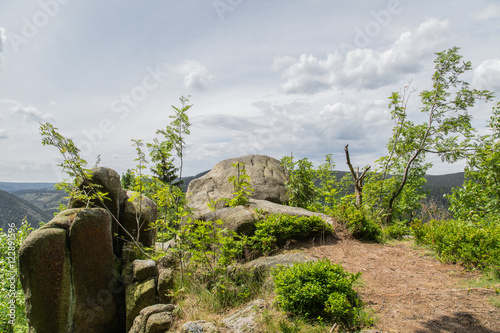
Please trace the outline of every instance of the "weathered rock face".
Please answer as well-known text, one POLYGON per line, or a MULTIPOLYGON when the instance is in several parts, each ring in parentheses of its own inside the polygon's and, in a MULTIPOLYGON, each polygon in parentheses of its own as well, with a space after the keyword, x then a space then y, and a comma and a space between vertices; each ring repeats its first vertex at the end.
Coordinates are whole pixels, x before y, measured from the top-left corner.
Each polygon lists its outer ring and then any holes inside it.
POLYGON ((184 324, 182 326, 180 330, 180 333, 218 333, 220 332, 218 328, 212 323, 207 321, 201 320, 197 321, 191 321, 184 324))
POLYGON ((66 247, 67 239, 66 229, 52 228, 41 231, 33 231, 24 241, 19 251, 20 271, 20 277, 25 295, 27 315, 31 325, 38 333, 65 332, 70 325, 67 320, 69 316, 71 301, 71 266, 69 252, 66 247))
POLYGON ((133 191, 128 191, 123 194, 123 202, 121 207, 120 222, 130 235, 125 232, 123 228, 119 228, 119 233, 124 239, 131 240, 130 234, 131 235, 146 247, 150 247, 155 244, 156 230, 150 226, 156 221, 157 215, 157 208, 155 203, 150 199, 145 196, 133 191))
MULTIPOLYGON (((119 219, 120 212, 120 208, 122 201, 122 189, 119 174, 113 169, 102 167, 99 167, 92 169, 91 182, 102 187, 99 188, 102 192, 107 193, 108 200, 104 200, 104 207, 101 202, 98 201, 92 202, 94 205, 109 209, 110 213, 116 218, 119 219)), ((86 206, 85 202, 70 200, 67 208, 81 208, 86 206)), ((116 233, 116 230, 112 231, 116 233)))
POLYGON ((188 205, 195 210, 195 218, 206 215, 210 210, 208 207, 209 199, 214 200, 224 197, 231 198, 234 191, 233 185, 229 183, 228 178, 233 175, 237 174, 236 168, 230 165, 237 162, 245 163, 246 174, 251 177, 251 187, 255 190, 251 198, 270 201, 277 203, 284 203, 288 201, 287 191, 285 184, 284 171, 278 160, 264 155, 248 155, 240 157, 228 159, 218 163, 210 172, 205 175, 190 182, 187 191, 188 205))
MULTIPOLYGON (((155 203, 144 195, 131 191, 124 191, 121 186, 120 177, 118 173, 112 169, 103 167, 100 167, 92 169, 91 180, 92 183, 100 186, 99 190, 104 193, 109 197, 102 202, 94 200, 91 204, 108 209, 112 216, 112 234, 117 234, 128 240, 131 240, 130 234, 136 239, 139 234, 139 240, 144 246, 149 247, 154 245, 154 241, 156 234, 156 229, 151 228, 151 224, 156 220, 157 212, 157 208, 155 203), (119 222, 127 231, 120 227, 118 223, 119 222)), ((68 208, 81 208, 86 206, 86 203, 73 200, 68 203, 68 208)), ((122 244, 118 239, 113 239, 113 247, 116 254, 120 254, 121 250, 122 244)))
POLYGON ((236 312, 230 316, 223 320, 223 322, 232 332, 237 333, 258 333, 263 332, 262 326, 258 323, 258 319, 262 314, 264 310, 266 305, 265 301, 261 299, 258 299, 248 304, 245 308, 244 308, 236 312))
POLYGON ((19 253, 20 277, 26 297, 27 310, 30 324, 37 333, 50 332, 121 332, 124 328, 120 323, 118 307, 124 297, 123 288, 119 285, 114 267, 111 227, 112 223, 110 214, 101 207, 91 209, 71 209, 58 214, 53 220, 29 235, 21 246, 19 253))

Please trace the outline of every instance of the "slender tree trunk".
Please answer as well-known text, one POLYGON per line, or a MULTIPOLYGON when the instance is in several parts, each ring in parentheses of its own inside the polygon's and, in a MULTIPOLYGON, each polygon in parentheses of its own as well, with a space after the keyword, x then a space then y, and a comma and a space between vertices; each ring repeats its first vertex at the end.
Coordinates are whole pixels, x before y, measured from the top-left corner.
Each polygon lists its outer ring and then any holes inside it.
POLYGON ((349 153, 348 149, 348 145, 346 145, 344 149, 345 150, 346 158, 346 162, 348 166, 351 173, 354 185, 355 195, 356 202, 355 203, 356 207, 361 207, 362 203, 362 196, 363 182, 366 175, 366 174, 371 167, 369 166, 363 171, 361 175, 359 173, 359 167, 357 167, 356 172, 354 169, 350 161, 349 153))

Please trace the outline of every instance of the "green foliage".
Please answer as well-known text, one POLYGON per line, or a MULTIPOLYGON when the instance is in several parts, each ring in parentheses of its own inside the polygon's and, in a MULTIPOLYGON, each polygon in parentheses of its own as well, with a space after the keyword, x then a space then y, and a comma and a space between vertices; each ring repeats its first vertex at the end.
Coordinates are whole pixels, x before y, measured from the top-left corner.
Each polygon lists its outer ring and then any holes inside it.
POLYGON ((386 222, 390 223, 393 218, 393 207, 396 200, 400 195, 410 179, 419 179, 431 165, 425 162, 426 153, 433 153, 438 155, 447 162, 454 162, 466 156, 467 149, 470 147, 474 129, 471 124, 471 116, 468 110, 473 107, 477 99, 489 100, 493 97, 492 93, 485 90, 481 91, 469 88, 469 83, 461 79, 462 75, 471 69, 471 64, 462 60, 457 47, 438 53, 435 62, 435 71, 432 77, 432 89, 422 91, 420 95, 421 103, 420 112, 426 115, 427 120, 419 125, 408 119, 407 108, 407 102, 412 92, 406 87, 402 95, 396 92, 391 95, 389 104, 392 119, 397 123, 393 129, 393 135, 388 144, 389 155, 381 158, 379 162, 382 167, 383 181, 388 173, 397 176, 395 186, 389 189, 386 202, 383 206, 386 222))
POLYGON ((293 156, 286 156, 281 159, 281 164, 285 170, 286 174, 285 173, 286 179, 285 184, 288 190, 289 200, 289 205, 298 207, 307 208, 316 201, 317 193, 316 187, 314 182, 316 177, 316 174, 313 168, 313 164, 306 157, 295 162, 293 156))
POLYGON ((418 243, 428 245, 437 252, 442 261, 459 262, 467 268, 479 268, 483 269, 489 267, 495 269, 500 275, 500 225, 477 226, 467 222, 454 220, 444 221, 434 220, 425 224, 415 222, 411 227, 415 239, 418 243))
POLYGON ((28 332, 28 326, 25 305, 24 296, 18 274, 18 254, 20 246, 32 229, 25 219, 18 229, 14 223, 10 223, 4 232, 1 228, 0 231, 0 281, 1 285, 0 300, 0 328, 1 332, 28 332))
MULTIPOLYGON (((165 138, 163 146, 159 146, 163 155, 168 159, 171 155, 167 154, 166 151, 175 150, 176 154, 179 158, 180 162, 178 184, 182 186, 182 175, 184 151, 186 144, 185 140, 186 136, 191 134, 189 128, 191 126, 187 112, 193 105, 187 104, 190 96, 186 97, 182 96, 180 97, 181 107, 172 106, 175 114, 169 117, 174 120, 163 130, 157 130, 156 134, 162 134, 165 138)), ((162 170, 163 166, 158 169, 162 170)), ((171 165, 166 167, 168 168, 172 166, 171 165)))
POLYGON ((382 239, 382 231, 381 226, 372 220, 368 215, 364 208, 360 207, 361 208, 356 207, 353 202, 345 201, 338 207, 337 216, 352 234, 356 238, 369 241, 375 241, 380 242, 382 239))
POLYGON ((319 236, 333 232, 331 225, 327 224, 323 219, 317 216, 303 217, 292 216, 285 214, 271 214, 255 224, 256 228, 254 235, 249 238, 249 247, 253 250, 259 253, 268 254, 272 253, 291 239, 298 240, 309 238, 315 235, 319 236))
POLYGON ((478 137, 474 152, 469 156, 465 174, 466 179, 462 187, 455 188, 449 197, 450 203, 450 210, 456 219, 478 223, 498 223, 498 217, 500 214, 500 187, 498 186, 500 178, 500 102, 493 108, 491 117, 487 127, 492 134, 478 137))
POLYGON ((121 176, 121 184, 123 189, 127 190, 131 190, 133 186, 134 182, 134 177, 133 172, 131 169, 127 169, 127 171, 123 174, 121 176))
POLYGON ((68 139, 61 135, 54 126, 49 123, 40 124, 40 132, 42 136, 42 144, 57 147, 63 158, 63 162, 57 165, 68 175, 70 179, 57 184, 56 188, 65 190, 70 195, 68 196, 76 201, 83 202, 87 208, 93 202, 101 202, 107 198, 105 193, 99 190, 101 186, 91 183, 91 170, 86 167, 87 163, 80 155, 80 151, 70 138, 68 139))
POLYGON ((239 205, 243 205, 243 206, 248 204, 248 198, 254 191, 251 187, 251 178, 246 174, 245 163, 237 162, 230 165, 237 169, 237 174, 228 178, 229 182, 233 184, 234 191, 233 194, 233 198, 229 200, 229 207, 235 207, 239 205))
MULTIPOLYGON (((411 234, 411 230, 409 226, 406 223, 402 222, 398 222, 387 227, 383 230, 384 238, 389 239, 397 239, 399 240, 403 238, 403 237, 411 234)), ((412 223, 419 223, 419 220, 416 220, 412 223)))
POLYGON ((353 274, 344 270, 341 265, 332 263, 326 259, 317 262, 297 263, 288 268, 282 267, 273 272, 276 296, 276 300, 280 307, 291 314, 311 319, 321 318, 335 322, 345 329, 352 329, 361 325, 359 314, 363 304, 352 287, 356 280, 360 277, 361 273, 353 274))
POLYGON ((165 184, 171 185, 180 184, 176 181, 177 179, 177 174, 176 174, 179 169, 175 167, 172 156, 173 143, 167 140, 159 141, 156 137, 152 143, 148 143, 147 147, 151 149, 150 155, 151 161, 156 164, 151 168, 153 175, 165 184))
POLYGON ((325 162, 321 164, 316 172, 316 176, 319 182, 319 186, 317 190, 317 196, 318 200, 317 205, 321 211, 327 214, 331 214, 340 200, 341 191, 342 187, 338 182, 336 178, 335 168, 335 164, 332 157, 332 154, 327 154, 325 158, 325 162))

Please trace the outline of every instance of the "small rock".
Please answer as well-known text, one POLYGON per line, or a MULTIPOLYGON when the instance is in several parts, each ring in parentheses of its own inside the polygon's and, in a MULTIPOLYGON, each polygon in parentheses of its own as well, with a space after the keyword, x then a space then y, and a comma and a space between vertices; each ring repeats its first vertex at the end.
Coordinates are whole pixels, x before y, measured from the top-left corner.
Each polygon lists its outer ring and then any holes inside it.
POLYGON ((224 324, 235 333, 259 333, 263 332, 260 324, 256 320, 260 315, 263 311, 265 307, 265 301, 261 299, 258 299, 248 304, 245 308, 244 308, 231 315, 231 316, 223 320, 224 324))
POLYGON ((201 320, 202 321, 187 322, 183 324, 180 330, 180 333, 218 333, 220 332, 217 328, 213 323, 207 321, 201 320))
POLYGON ((135 260, 133 263, 133 271, 134 279, 137 281, 142 281, 147 279, 156 275, 156 265, 155 261, 151 260, 135 260))
POLYGON ((173 317, 171 313, 175 308, 175 306, 171 304, 158 304, 149 306, 141 310, 134 320, 133 325, 128 332, 131 333, 162 333, 167 332, 170 328, 173 321, 173 317))

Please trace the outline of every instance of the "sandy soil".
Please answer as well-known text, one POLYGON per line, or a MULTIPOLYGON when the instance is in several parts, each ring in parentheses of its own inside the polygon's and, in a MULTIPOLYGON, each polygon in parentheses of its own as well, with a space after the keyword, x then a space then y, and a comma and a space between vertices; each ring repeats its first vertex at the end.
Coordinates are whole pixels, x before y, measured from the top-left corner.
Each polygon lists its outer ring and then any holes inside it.
POLYGON ((362 284, 357 288, 362 299, 373 312, 376 322, 373 332, 414 332, 418 333, 441 332, 496 333, 500 332, 500 308, 493 306, 489 299, 496 296, 495 288, 500 288, 497 284, 494 288, 471 288, 469 281, 479 278, 479 273, 466 271, 459 265, 441 263, 430 255, 428 251, 414 247, 411 240, 388 244, 365 243, 349 238, 344 238, 325 245, 306 246, 302 248, 304 252, 318 258, 328 257, 333 262, 342 263, 343 267, 351 272, 362 272, 362 284))

